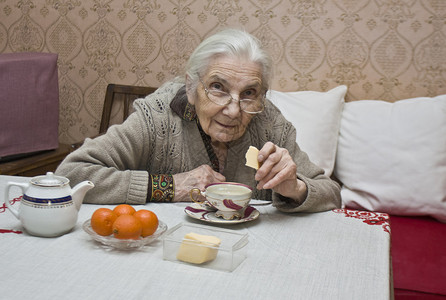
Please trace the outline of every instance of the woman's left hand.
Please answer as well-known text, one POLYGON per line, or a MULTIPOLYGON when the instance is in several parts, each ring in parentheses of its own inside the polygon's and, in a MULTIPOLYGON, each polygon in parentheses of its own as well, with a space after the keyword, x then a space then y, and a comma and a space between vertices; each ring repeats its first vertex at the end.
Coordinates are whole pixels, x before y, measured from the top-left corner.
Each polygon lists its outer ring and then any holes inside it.
POLYGON ((287 149, 279 147, 271 142, 267 142, 259 151, 258 158, 261 166, 256 173, 255 178, 258 182, 257 189, 271 189, 275 192, 281 195, 301 202, 306 198, 307 192, 307 188, 305 183, 297 178, 296 172, 297 168, 296 163, 294 162, 287 149))

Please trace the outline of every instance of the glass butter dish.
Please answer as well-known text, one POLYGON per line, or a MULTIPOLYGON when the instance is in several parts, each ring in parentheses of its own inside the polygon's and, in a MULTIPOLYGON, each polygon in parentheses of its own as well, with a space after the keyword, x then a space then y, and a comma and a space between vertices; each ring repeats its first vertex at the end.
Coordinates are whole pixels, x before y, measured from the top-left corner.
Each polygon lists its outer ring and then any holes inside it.
POLYGON ((167 231, 164 236, 163 243, 163 259, 192 265, 202 267, 226 271, 230 272, 236 269, 246 258, 246 246, 248 242, 248 234, 231 230, 215 227, 189 223, 180 223, 167 231))

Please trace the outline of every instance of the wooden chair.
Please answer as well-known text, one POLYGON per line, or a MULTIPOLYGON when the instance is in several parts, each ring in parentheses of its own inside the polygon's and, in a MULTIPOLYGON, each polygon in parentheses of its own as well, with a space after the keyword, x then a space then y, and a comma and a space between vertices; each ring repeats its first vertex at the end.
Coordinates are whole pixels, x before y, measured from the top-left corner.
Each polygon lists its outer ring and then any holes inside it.
MULTIPOLYGON (((110 125, 112 115, 113 107, 120 102, 122 103, 123 109, 121 122, 127 118, 131 112, 131 107, 134 100, 144 97, 154 92, 157 89, 152 87, 138 86, 125 85, 117 84, 108 84, 106 91, 103 109, 100 126, 99 133, 98 135, 101 135, 105 133, 110 125)), ((82 142, 75 143, 70 146, 74 149, 78 148, 83 144, 83 140, 82 142)))
POLYGON ((131 112, 131 107, 134 100, 144 97, 154 92, 157 89, 152 87, 138 86, 125 85, 115 84, 108 84, 106 92, 104 104, 99 131, 99 135, 105 133, 110 125, 110 122, 112 111, 113 106, 117 104, 117 102, 122 102, 123 107, 122 122, 128 117, 131 112))

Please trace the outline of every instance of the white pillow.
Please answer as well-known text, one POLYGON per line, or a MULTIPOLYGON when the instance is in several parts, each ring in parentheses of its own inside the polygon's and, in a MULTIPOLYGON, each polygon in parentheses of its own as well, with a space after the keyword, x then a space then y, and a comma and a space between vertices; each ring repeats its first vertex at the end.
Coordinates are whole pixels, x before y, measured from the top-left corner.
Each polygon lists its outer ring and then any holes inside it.
POLYGON ((344 184, 341 194, 344 205, 351 208, 384 212, 396 215, 429 215, 446 223, 446 94, 433 98, 417 98, 401 100, 394 103, 372 100, 364 100, 346 103, 344 107, 339 139, 335 170, 335 174, 344 184))
POLYGON ((296 129, 297 133, 296 141, 301 149, 308 154, 311 161, 325 170, 325 174, 329 176, 332 174, 334 166, 342 110, 344 103, 344 97, 347 91, 347 87, 342 85, 325 92, 308 91, 288 92, 269 91, 267 97, 279 108, 286 119, 291 122, 296 129))

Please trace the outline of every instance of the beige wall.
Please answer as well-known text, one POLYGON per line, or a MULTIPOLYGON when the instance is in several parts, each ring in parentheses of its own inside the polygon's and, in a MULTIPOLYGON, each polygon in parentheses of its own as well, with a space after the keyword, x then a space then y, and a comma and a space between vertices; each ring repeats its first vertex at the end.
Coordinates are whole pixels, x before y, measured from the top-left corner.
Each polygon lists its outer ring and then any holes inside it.
POLYGON ((284 91, 307 90, 327 90, 340 84, 349 85, 347 100, 364 99, 382 99, 390 101, 421 95, 433 96, 446 93, 446 0, 440 0, 256 0, 33 0, 0 0, 0 53, 31 51, 59 53, 60 111, 60 142, 70 143, 97 134, 106 85, 110 83, 157 86, 176 75, 181 74, 184 63, 193 49, 205 37, 225 26, 244 28, 263 41, 273 57, 277 66, 273 88, 284 91))

